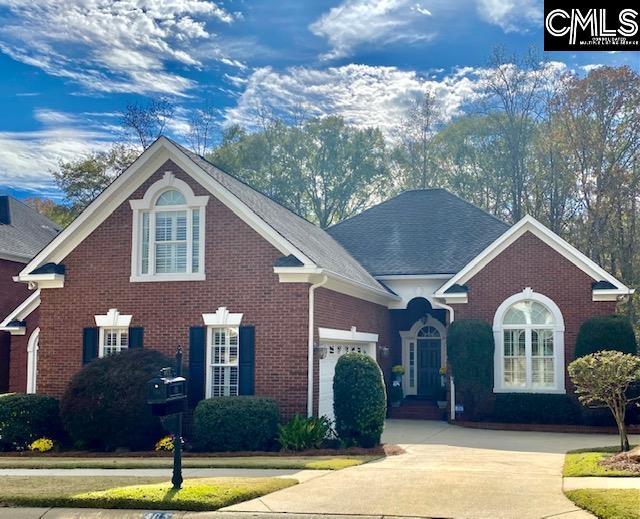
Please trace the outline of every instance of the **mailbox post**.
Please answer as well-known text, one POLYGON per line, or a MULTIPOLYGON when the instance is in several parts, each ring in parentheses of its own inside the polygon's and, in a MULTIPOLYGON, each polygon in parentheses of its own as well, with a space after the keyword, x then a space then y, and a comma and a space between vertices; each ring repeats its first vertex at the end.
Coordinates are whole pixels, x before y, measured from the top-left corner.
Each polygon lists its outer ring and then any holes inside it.
POLYGON ((175 426, 173 433, 174 459, 172 481, 174 489, 180 489, 183 481, 181 468, 182 450, 182 414, 186 407, 187 399, 187 393, 186 380, 181 376, 182 370, 182 347, 178 346, 175 357, 176 361, 175 371, 171 367, 160 369, 160 375, 148 381, 147 386, 148 393, 146 402, 151 405, 152 413, 157 416, 165 417, 171 415, 175 418, 174 422, 175 426))

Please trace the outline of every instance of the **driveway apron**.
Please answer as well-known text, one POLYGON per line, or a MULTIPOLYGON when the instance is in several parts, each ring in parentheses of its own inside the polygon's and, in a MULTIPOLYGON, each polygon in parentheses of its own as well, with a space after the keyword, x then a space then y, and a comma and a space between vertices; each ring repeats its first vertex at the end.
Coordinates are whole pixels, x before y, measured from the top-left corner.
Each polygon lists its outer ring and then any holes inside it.
POLYGON ((561 471, 565 452, 571 449, 616 444, 616 435, 594 435, 477 430, 458 427, 441 422, 389 420, 386 425, 383 442, 402 445, 406 452, 364 465, 326 474, 307 482, 249 501, 229 507, 224 511, 263 512, 278 512, 318 514, 387 515, 438 518, 489 518, 493 519, 586 518, 592 516, 577 507, 563 495, 561 471))

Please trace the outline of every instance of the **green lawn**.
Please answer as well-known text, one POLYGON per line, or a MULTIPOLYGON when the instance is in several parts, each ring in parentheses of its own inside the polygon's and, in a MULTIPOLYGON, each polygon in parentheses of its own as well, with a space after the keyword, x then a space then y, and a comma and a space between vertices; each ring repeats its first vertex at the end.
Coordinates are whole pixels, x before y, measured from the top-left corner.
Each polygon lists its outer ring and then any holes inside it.
MULTIPOLYGON (((244 457, 209 457, 205 458, 189 457, 183 458, 183 468, 244 468, 267 469, 298 469, 337 470, 366 463, 381 456, 369 456, 351 455, 342 457, 330 456, 266 456, 244 457)), ((18 468, 23 469, 38 469, 42 468, 61 469, 86 468, 102 469, 155 468, 171 468, 173 462, 171 457, 155 458, 123 457, 86 458, 60 457, 8 457, 0 457, 0 469, 18 468)))
POLYGON ((619 447, 603 447, 599 448, 583 449, 568 452, 565 457, 563 472, 563 477, 578 477, 597 476, 620 477, 639 477, 640 473, 621 470, 616 470, 601 466, 598 462, 603 459, 619 452, 619 447))
POLYGON ((591 512, 601 519, 640 519, 640 490, 596 489, 581 489, 566 492, 567 497, 573 501, 579 507, 591 512))
POLYGON ((288 478, 199 478, 186 480, 181 491, 173 490, 171 483, 162 478, 110 477, 83 478, 74 476, 48 478, 40 477, 3 477, 0 489, 0 504, 7 506, 44 506, 67 507, 195 510, 214 510, 240 502, 258 497, 296 484, 297 480, 288 478))

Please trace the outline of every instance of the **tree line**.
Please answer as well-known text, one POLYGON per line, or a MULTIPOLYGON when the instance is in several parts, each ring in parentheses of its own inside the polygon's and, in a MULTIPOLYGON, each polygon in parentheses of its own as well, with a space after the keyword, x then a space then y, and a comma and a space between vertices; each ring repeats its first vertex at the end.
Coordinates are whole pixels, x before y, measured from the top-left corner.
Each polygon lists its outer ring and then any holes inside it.
MULTIPOLYGON (((195 109, 189 118, 188 146, 224 170, 236 176, 308 220, 326 228, 404 190, 443 187, 511 224, 529 213, 632 287, 640 281, 638 219, 640 136, 640 75, 627 67, 598 67, 581 76, 570 72, 559 73, 557 68, 531 54, 517 58, 496 50, 475 97, 457 117, 449 118, 436 94, 428 91, 413 100, 392 135, 385 135, 378 129, 350 125, 341 117, 306 118, 303 113, 285 117, 263 107, 257 109, 252 129, 234 125, 219 130, 215 108, 195 109)), ((96 152, 59 165, 52 175, 67 199, 63 206, 40 200, 34 201, 43 212, 65 225, 137 155, 167 129, 175 111, 167 99, 127 106, 120 121, 129 139, 107 151, 96 152)), ((627 305, 624 309, 635 320, 634 305, 627 305)))

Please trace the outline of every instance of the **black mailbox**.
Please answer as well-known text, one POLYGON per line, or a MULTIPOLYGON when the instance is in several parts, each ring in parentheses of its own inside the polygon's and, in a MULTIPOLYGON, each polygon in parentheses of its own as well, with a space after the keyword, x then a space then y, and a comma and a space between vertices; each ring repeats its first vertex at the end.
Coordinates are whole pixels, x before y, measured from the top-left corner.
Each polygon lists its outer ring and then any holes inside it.
POLYGON ((161 375, 148 381, 147 386, 147 403, 151 405, 153 414, 160 416, 182 412, 186 408, 187 394, 187 389, 185 377, 175 376, 170 368, 161 370, 161 375))

